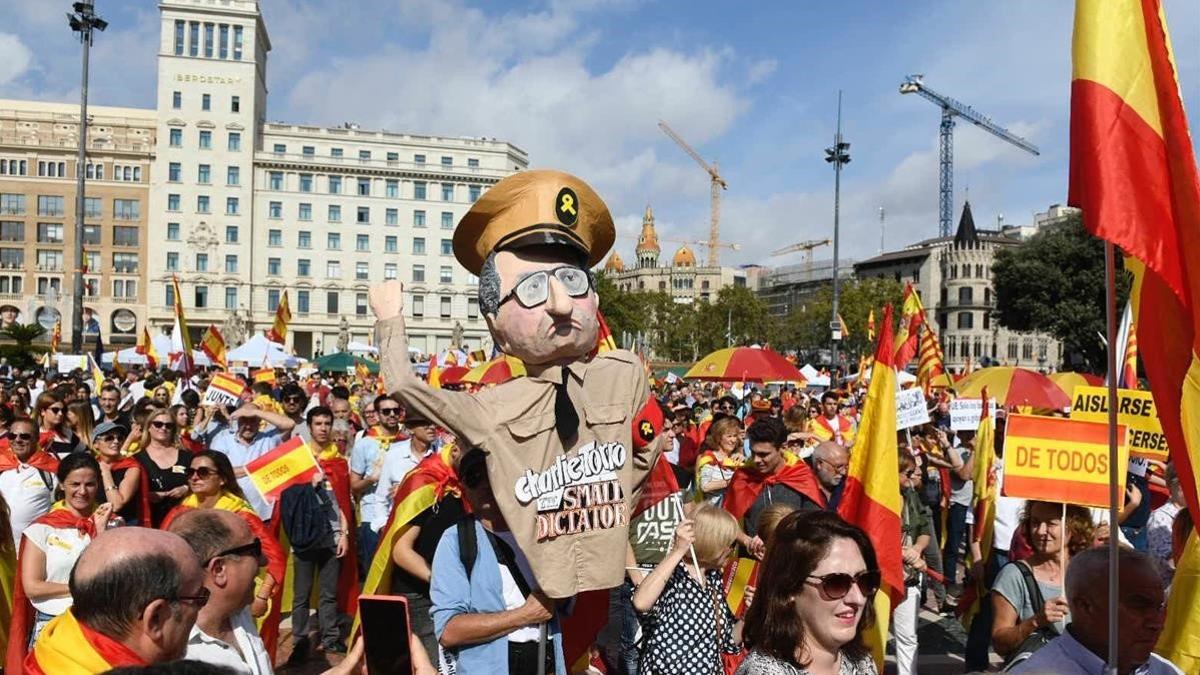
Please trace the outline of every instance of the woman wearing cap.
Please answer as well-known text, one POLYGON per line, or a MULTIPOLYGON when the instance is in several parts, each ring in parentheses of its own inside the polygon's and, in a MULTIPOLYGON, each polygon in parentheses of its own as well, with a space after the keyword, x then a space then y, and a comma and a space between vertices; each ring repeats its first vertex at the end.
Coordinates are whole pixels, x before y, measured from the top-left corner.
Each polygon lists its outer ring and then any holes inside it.
POLYGON ((66 405, 58 394, 48 391, 40 393, 37 398, 35 410, 39 428, 39 448, 47 451, 61 459, 70 453, 86 449, 84 442, 70 427, 66 422, 66 405))
POLYGON ((765 559, 753 603, 747 612, 743 634, 749 653, 737 670, 737 675, 874 675, 877 671, 868 648, 863 644, 863 632, 874 620, 872 601, 881 581, 873 546, 864 532, 831 512, 806 510, 788 515, 775 530, 771 552, 765 559))
POLYGON ((177 429, 169 411, 164 408, 155 408, 148 413, 139 445, 142 450, 133 455, 147 475, 149 487, 148 500, 150 504, 151 517, 150 526, 157 526, 171 509, 189 494, 186 473, 188 466, 188 453, 179 448, 176 441, 177 429))
POLYGON ((91 446, 99 465, 100 475, 100 489, 99 502, 112 505, 113 511, 127 525, 149 524, 151 519, 149 501, 149 481, 145 479, 146 474, 136 459, 122 456, 121 448, 127 433, 125 428, 114 422, 106 421, 97 426, 91 436, 91 446))

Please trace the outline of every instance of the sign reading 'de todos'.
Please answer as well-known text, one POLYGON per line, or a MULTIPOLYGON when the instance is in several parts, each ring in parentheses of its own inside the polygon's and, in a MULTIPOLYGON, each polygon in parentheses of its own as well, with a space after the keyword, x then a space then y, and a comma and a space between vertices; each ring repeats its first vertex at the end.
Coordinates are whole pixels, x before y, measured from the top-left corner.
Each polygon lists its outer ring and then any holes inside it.
MULTIPOLYGON (((1108 508, 1110 467, 1107 424, 1080 420, 1026 415, 1009 415, 1004 450, 1004 472, 1003 495, 1013 497, 1061 502, 1093 507, 1108 508)), ((1123 494, 1129 453, 1125 426, 1118 426, 1118 472, 1119 494, 1123 494)))
MULTIPOLYGON (((977 431, 982 414, 983 404, 983 398, 957 398, 950 401, 949 406, 949 412, 951 420, 951 430, 958 431, 977 431)), ((997 403, 995 398, 990 398, 989 416, 995 422, 997 411, 997 403)))
POLYGON ((921 389, 913 387, 896 393, 896 423, 897 429, 905 429, 930 422, 929 412, 926 407, 924 393, 921 389))
MULTIPOLYGON (((1128 427, 1128 443, 1131 456, 1164 461, 1168 459, 1167 442, 1150 392, 1126 389, 1117 389, 1117 423, 1128 427)), ((1106 387, 1077 386, 1074 390, 1070 418, 1075 419, 1108 423, 1108 396, 1106 387)))

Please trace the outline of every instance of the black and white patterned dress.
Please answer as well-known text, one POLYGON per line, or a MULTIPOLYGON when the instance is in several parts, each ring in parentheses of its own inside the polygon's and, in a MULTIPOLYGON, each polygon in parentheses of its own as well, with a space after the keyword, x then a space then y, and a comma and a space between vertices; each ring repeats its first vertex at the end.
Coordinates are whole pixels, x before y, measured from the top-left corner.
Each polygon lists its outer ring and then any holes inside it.
POLYGON ((705 583, 703 587, 688 573, 685 563, 680 563, 672 572, 661 594, 649 612, 640 616, 643 632, 639 670, 644 675, 720 675, 724 670, 718 650, 718 611, 720 618, 719 644, 722 651, 731 654, 738 653, 740 646, 733 643, 732 631, 735 620, 725 600, 720 572, 713 570, 704 571, 705 583))
MULTIPOLYGON (((739 666, 735 675, 808 675, 809 671, 792 663, 781 660, 757 650, 751 650, 739 666)), ((839 675, 877 675, 877 671, 874 663, 870 656, 856 660, 848 656, 843 652, 840 664, 839 675)))

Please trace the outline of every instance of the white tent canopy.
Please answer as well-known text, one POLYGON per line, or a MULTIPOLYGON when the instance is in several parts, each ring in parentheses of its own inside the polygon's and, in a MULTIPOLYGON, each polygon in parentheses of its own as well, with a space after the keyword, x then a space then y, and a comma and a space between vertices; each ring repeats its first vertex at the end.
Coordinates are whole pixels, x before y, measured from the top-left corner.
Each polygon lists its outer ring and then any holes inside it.
POLYGON ((260 366, 265 363, 268 365, 284 367, 298 364, 300 360, 284 351, 284 346, 271 341, 261 334, 256 334, 244 344, 227 352, 226 357, 228 362, 242 361, 251 366, 260 366))
POLYGON ((378 349, 371 345, 362 342, 354 341, 350 341, 347 345, 345 352, 346 351, 353 354, 369 354, 373 355, 378 354, 378 349))
MULTIPOLYGON (((917 380, 916 376, 911 374, 906 371, 897 371, 897 382, 902 385, 911 384, 917 380)), ((858 373, 847 376, 846 379, 850 381, 857 381, 860 374, 858 373)), ((867 378, 869 379, 872 371, 871 369, 867 369, 865 372, 867 378)))

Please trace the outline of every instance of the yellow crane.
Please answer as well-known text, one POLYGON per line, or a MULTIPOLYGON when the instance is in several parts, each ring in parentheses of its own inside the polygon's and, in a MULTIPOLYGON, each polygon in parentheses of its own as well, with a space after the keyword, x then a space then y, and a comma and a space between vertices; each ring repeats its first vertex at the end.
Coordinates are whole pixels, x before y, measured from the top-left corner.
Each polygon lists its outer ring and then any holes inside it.
POLYGON ((831 244, 830 238, 820 240, 808 240, 796 243, 779 249, 771 253, 771 256, 779 256, 798 251, 803 251, 805 258, 805 262, 806 268, 811 268, 813 251, 816 248, 831 244))
POLYGON ((736 249, 733 244, 721 244, 719 237, 720 205, 721 190, 727 189, 727 183, 719 174, 717 162, 708 163, 688 144, 661 119, 658 123, 659 128, 688 154, 709 174, 711 185, 711 198, 710 207, 711 215, 709 239, 705 242, 695 242, 708 247, 708 256, 706 266, 711 267, 718 267, 718 249, 725 247, 736 249))

